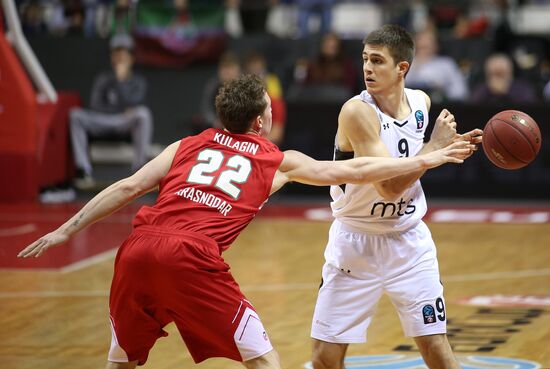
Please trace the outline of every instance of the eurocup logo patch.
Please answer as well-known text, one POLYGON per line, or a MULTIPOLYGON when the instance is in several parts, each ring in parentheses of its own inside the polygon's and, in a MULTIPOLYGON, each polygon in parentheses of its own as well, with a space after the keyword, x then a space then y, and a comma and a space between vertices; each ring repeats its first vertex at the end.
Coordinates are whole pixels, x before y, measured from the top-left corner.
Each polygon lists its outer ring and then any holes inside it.
POLYGON ((421 110, 417 110, 415 113, 415 117, 417 125, 417 129, 422 129, 424 124, 424 115, 422 111, 421 110))
POLYGON ((427 324, 435 323, 436 322, 435 311, 432 305, 425 305, 422 309, 423 319, 424 317, 424 323, 427 324))
MULTIPOLYGON (((387 355, 350 356, 345 358, 345 367, 349 369, 426 369, 428 368, 421 357, 418 355, 411 355, 391 354, 387 355)), ((501 357, 481 356, 475 356, 459 356, 457 357, 463 369, 541 369, 541 364, 531 361, 519 359, 501 357)), ((311 362, 304 364, 304 368, 309 369, 313 368, 311 362)))

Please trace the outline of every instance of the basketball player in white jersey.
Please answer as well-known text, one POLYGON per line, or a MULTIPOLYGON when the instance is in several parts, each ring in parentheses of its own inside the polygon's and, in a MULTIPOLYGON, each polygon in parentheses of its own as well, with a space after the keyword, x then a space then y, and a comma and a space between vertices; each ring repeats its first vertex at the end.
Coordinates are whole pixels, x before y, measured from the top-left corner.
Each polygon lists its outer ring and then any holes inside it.
MULTIPOLYGON (((323 282, 319 292, 312 323, 313 353, 312 361, 315 369, 342 369, 348 344, 365 342, 368 328, 383 292, 388 295, 398 312, 405 335, 413 337, 428 367, 432 369, 460 368, 446 337, 446 313, 435 248, 430 232, 422 220, 428 208, 419 179, 425 171, 418 171, 388 180, 364 185, 331 186, 332 206, 334 219, 325 253, 326 261, 322 272, 323 282)), ((428 121, 430 99, 423 91, 404 89, 405 77, 413 60, 414 44, 410 35, 400 26, 386 25, 366 36, 364 43, 363 67, 366 90, 345 103, 339 115, 339 124, 335 142, 335 160, 364 156, 409 157, 438 149, 457 139, 464 139, 476 144, 480 143, 482 131, 477 129, 462 135, 457 135, 455 117, 445 109, 438 116, 429 142, 424 145, 424 136, 428 121)))

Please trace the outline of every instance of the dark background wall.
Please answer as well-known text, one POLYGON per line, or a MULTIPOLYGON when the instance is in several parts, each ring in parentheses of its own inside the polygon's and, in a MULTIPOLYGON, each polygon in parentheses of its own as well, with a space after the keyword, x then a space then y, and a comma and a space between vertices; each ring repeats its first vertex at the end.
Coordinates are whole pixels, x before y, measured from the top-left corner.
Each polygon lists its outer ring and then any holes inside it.
MULTIPOLYGON (((527 112, 538 122, 542 132, 543 144, 539 158, 526 168, 514 171, 507 171, 494 167, 485 157, 482 150, 462 166, 448 165, 428 172, 423 178, 423 186, 429 196, 446 197, 476 197, 512 199, 519 198, 550 200, 550 130, 548 120, 550 110, 545 103, 527 106, 484 106, 454 103, 444 105, 455 114, 461 132, 483 126, 492 115, 501 110, 516 109, 527 112)), ((206 80, 216 73, 216 65, 193 65, 184 69, 162 69, 137 67, 138 71, 145 75, 149 84, 147 102, 152 110, 155 121, 154 142, 168 144, 190 133, 190 119, 197 111, 203 86, 206 80)), ((74 90, 80 93, 84 106, 88 104, 90 90, 95 74, 110 67, 107 40, 98 39, 35 37, 28 40, 56 88, 60 90, 74 90)), ((296 100, 288 102, 288 118, 284 148, 294 148, 320 159, 331 159, 338 114, 343 101, 316 103, 296 100)), ((270 64, 279 66, 277 72, 283 76, 283 83, 289 66, 296 57, 310 55, 316 48, 316 40, 282 40, 250 37, 242 40, 228 40, 228 47, 242 54, 253 49, 264 52, 270 64)), ((327 188, 313 188, 294 185, 285 189, 285 193, 303 195, 326 195, 327 188)), ((432 123, 443 106, 433 104, 430 117, 432 123)), ((361 42, 357 41, 346 44, 350 51, 360 50, 361 42)))

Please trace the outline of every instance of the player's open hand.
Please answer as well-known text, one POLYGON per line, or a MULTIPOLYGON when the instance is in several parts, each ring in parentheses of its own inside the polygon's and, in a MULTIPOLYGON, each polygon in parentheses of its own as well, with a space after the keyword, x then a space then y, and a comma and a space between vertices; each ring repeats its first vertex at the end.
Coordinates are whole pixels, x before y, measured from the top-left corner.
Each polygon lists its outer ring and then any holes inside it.
POLYGON ((472 130, 467 132, 463 134, 457 134, 455 137, 454 142, 464 141, 468 142, 473 145, 474 145, 474 147, 467 157, 463 158, 466 159, 472 155, 478 149, 478 145, 482 143, 483 131, 480 129, 474 129, 472 130))
POLYGON ((471 155, 471 151, 473 150, 475 146, 467 141, 462 140, 452 143, 446 147, 423 155, 427 168, 433 168, 441 165, 447 163, 463 163, 465 159, 471 155))
POLYGON ((45 251, 52 247, 57 246, 67 241, 69 237, 62 233, 54 231, 45 235, 28 246, 19 253, 17 257, 22 257, 24 258, 33 256, 38 257, 42 255, 45 251))
POLYGON ((431 135, 430 142, 434 149, 440 149, 445 147, 449 145, 453 141, 457 134, 456 129, 457 124, 455 120, 454 115, 450 113, 447 109, 443 109, 436 120, 433 131, 431 135))
POLYGON ((472 144, 479 145, 482 141, 483 131, 480 129, 476 128, 463 134, 457 134, 455 138, 455 141, 459 141, 461 140, 470 142, 472 144))

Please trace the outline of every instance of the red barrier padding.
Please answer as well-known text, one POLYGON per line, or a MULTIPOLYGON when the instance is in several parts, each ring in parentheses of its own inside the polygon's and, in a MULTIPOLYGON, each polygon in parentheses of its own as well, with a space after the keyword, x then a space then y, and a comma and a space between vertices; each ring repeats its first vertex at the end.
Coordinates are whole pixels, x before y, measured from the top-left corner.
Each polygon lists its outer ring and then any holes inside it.
POLYGON ((58 100, 56 104, 40 104, 38 107, 38 123, 39 137, 37 150, 38 154, 39 176, 39 187, 43 188, 64 182, 73 177, 74 171, 74 164, 71 151, 69 133, 69 112, 73 107, 81 105, 80 97, 78 93, 66 92, 58 92, 58 100))
POLYGON ((67 181, 73 173, 68 134, 68 112, 72 106, 81 105, 78 94, 60 92, 57 104, 38 104, 34 88, 16 53, 6 38, 2 28, 0 28, 0 187, 0 202, 31 202, 36 200, 40 188, 67 181))

